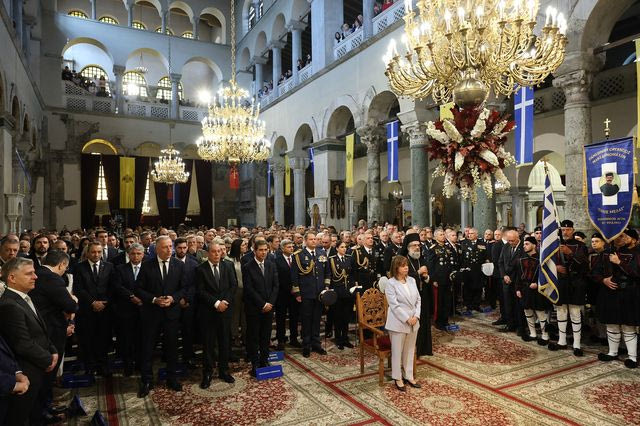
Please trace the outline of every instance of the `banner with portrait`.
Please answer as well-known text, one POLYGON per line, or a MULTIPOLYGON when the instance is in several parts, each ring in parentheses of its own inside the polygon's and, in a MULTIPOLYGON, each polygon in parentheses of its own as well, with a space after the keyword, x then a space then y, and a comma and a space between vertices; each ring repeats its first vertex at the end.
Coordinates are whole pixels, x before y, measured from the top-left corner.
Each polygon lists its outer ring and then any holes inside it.
POLYGON ((633 137, 628 137, 584 146, 584 174, 587 203, 587 211, 592 224, 603 236, 608 243, 624 231, 630 220, 633 206, 635 186, 634 177, 634 152, 633 137))

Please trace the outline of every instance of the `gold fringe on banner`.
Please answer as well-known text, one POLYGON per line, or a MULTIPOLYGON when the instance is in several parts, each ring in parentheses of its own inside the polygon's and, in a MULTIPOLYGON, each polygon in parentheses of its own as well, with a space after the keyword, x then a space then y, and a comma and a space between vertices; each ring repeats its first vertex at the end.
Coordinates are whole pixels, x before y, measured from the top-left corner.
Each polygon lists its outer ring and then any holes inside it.
POLYGON ((587 197, 587 180, 586 165, 586 161, 585 150, 583 147, 583 176, 582 195, 583 197, 587 197))

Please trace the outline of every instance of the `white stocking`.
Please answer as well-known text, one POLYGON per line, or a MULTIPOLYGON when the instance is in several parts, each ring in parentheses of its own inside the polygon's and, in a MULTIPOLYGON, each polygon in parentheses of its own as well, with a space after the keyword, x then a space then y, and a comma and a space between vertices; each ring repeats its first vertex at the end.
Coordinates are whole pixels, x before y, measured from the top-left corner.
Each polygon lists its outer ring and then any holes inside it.
POLYGON ((607 324, 606 327, 608 343, 609 347, 609 351, 608 355, 615 357, 618 355, 618 351, 621 338, 621 326, 617 324, 607 324))
POLYGON ((542 338, 544 340, 549 340, 549 336, 547 331, 546 330, 547 321, 548 321, 547 317, 547 313, 546 311, 536 310, 535 313, 540 325, 542 338))
POLYGON ((567 326, 568 310, 568 305, 556 305, 556 310, 558 326, 559 335, 557 344, 561 346, 566 346, 567 342, 566 335, 567 326))
POLYGON ((535 325, 535 320, 534 311, 531 309, 524 309, 524 312, 528 326, 530 334, 530 337, 534 338, 538 337, 537 336, 535 325))
POLYGON ((624 338, 625 344, 627 348, 629 359, 635 362, 637 361, 637 327, 633 326, 625 325, 620 326, 622 330, 622 334, 624 338))
POLYGON ((573 348, 578 350, 581 346, 581 310, 582 306, 576 305, 569 305, 569 312, 571 320, 573 333, 573 348))

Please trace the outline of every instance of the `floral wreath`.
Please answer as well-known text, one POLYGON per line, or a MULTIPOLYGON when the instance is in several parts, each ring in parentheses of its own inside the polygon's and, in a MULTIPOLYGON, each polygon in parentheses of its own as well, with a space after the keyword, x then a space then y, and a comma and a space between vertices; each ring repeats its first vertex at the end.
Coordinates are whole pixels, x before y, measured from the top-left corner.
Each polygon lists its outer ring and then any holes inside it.
POLYGON ((446 119, 427 123, 427 133, 429 140, 428 152, 431 160, 437 159, 441 161, 433 173, 433 177, 444 177, 443 195, 450 199, 459 189, 462 197, 475 203, 477 199, 476 186, 481 187, 490 199, 493 195, 492 175, 497 183, 507 190, 511 186, 502 169, 515 163, 515 157, 504 149, 508 134, 515 128, 515 122, 509 120, 509 115, 481 107, 460 109, 456 106, 451 109, 454 119, 446 119))

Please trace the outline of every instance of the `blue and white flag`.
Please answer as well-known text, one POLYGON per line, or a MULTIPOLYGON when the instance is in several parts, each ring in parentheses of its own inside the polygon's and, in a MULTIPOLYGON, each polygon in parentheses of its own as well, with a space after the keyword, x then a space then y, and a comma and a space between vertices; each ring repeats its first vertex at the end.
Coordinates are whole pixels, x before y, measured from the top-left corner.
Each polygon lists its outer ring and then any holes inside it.
POLYGON ((558 277, 556 263, 556 256, 559 250, 560 241, 558 232, 559 228, 552 188, 548 174, 546 172, 543 206, 542 239, 540 250, 540 272, 538 275, 538 291, 553 303, 557 303, 559 299, 558 286, 558 277))
POLYGON ((267 196, 268 198, 271 197, 271 191, 272 185, 271 181, 272 177, 272 171, 271 167, 272 167, 269 161, 267 161, 267 196))
POLYGON ((387 148, 388 170, 388 182, 398 182, 398 154, 399 132, 399 121, 395 120, 386 124, 387 138, 387 148))
POLYGON ((176 209, 180 208, 180 184, 171 184, 167 185, 167 200, 168 208, 172 209, 176 209))
POLYGON ((530 87, 520 87, 515 95, 514 106, 514 111, 516 127, 515 138, 515 151, 516 167, 533 164, 534 140, 534 90, 530 87))
POLYGON ((622 139, 612 140, 584 146, 584 165, 587 201, 587 211, 592 224, 603 236, 606 241, 610 242, 623 232, 629 223, 633 208, 633 194, 635 190, 634 173, 634 146, 632 136, 622 139))
POLYGON ((313 147, 309 147, 308 151, 309 153, 309 164, 311 169, 312 175, 314 172, 314 149, 313 147))

